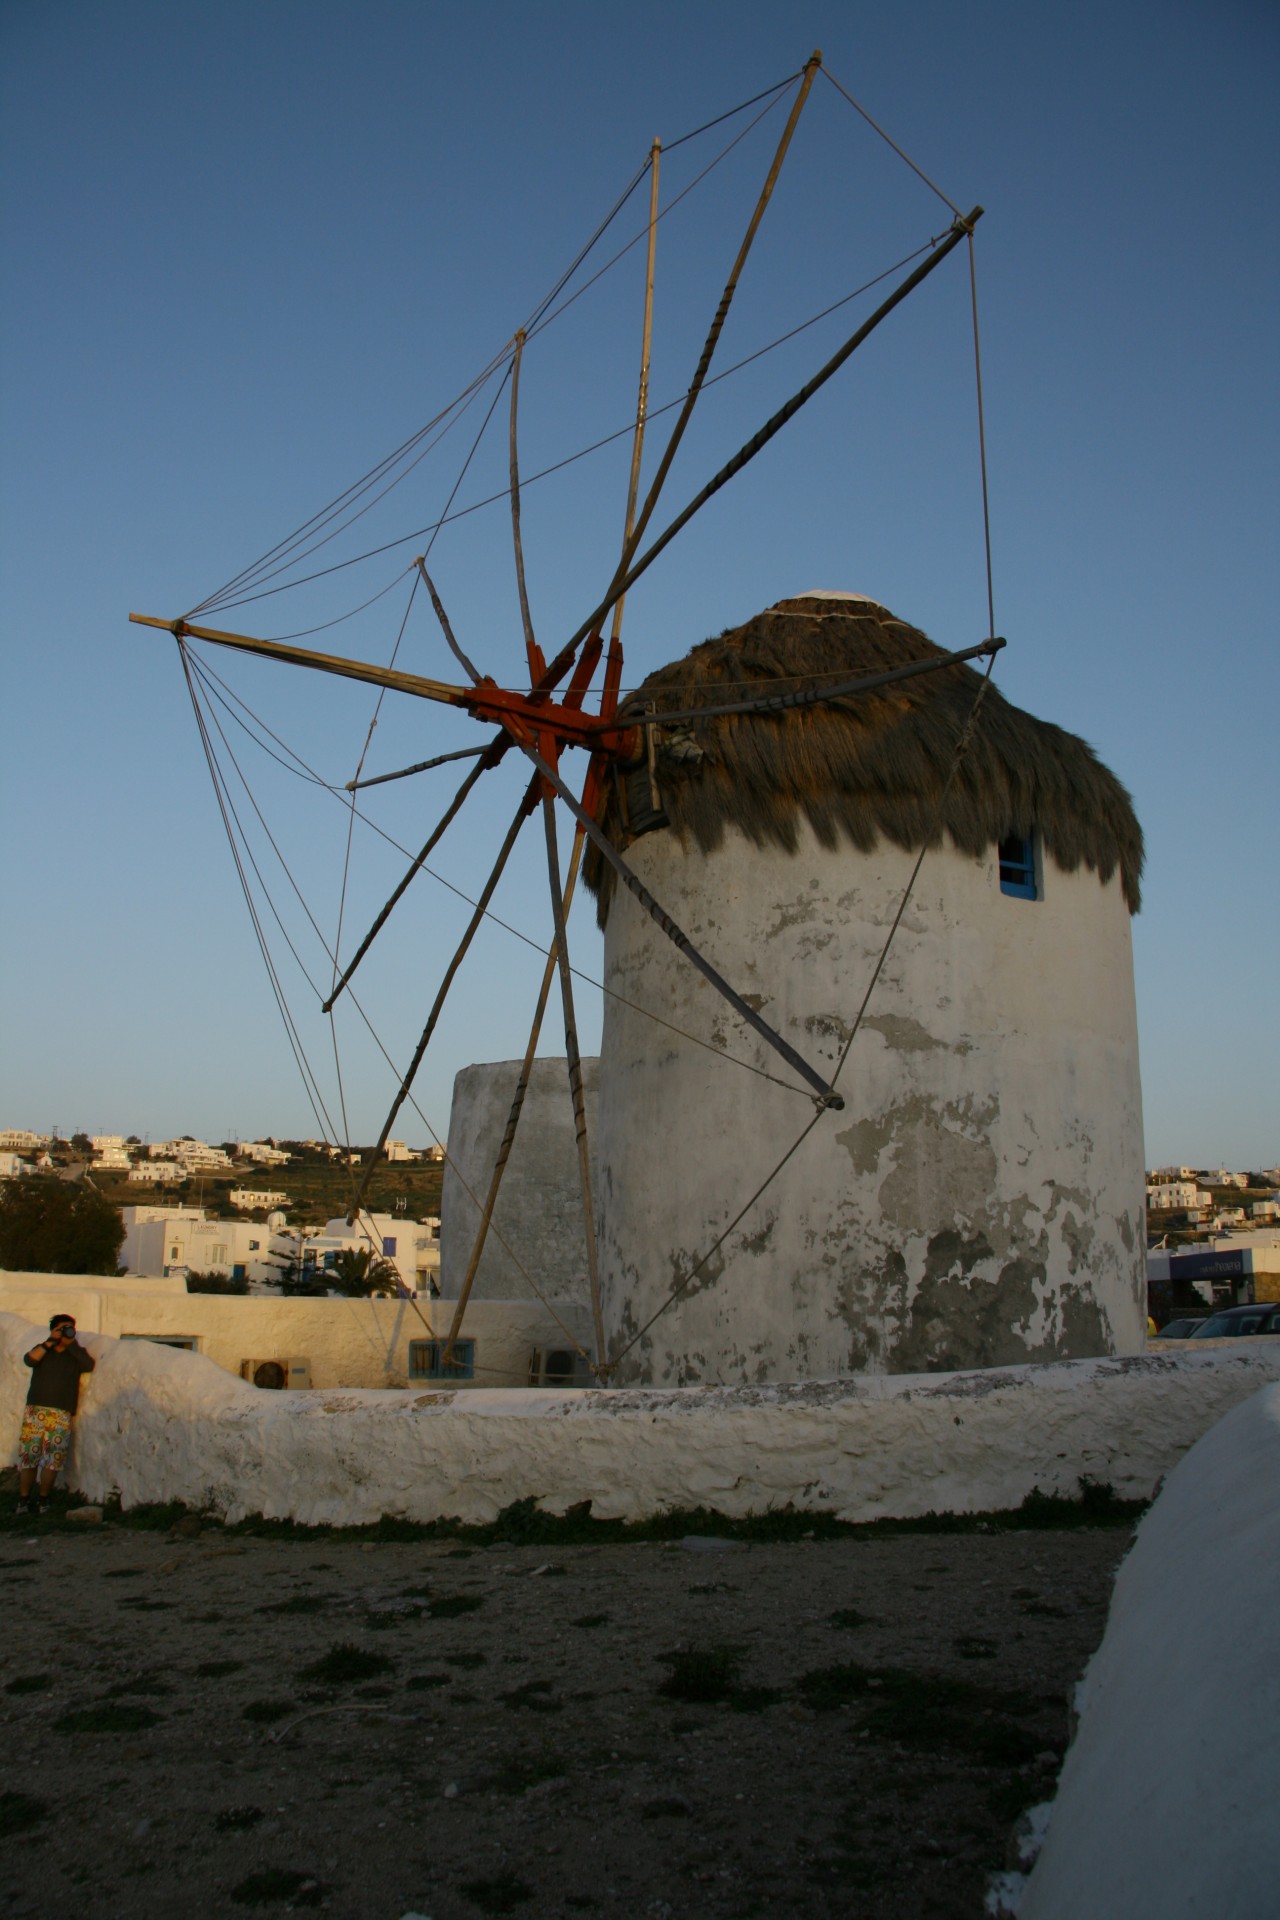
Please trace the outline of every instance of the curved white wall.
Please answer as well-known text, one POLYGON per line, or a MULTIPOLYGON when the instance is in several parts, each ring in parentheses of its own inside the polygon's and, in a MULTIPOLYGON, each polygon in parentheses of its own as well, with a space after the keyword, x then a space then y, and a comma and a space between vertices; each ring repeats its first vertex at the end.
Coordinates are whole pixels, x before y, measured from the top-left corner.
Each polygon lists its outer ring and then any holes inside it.
POLYGON ((1280 1827, 1273 1796, 1280 1756, 1280 1677, 1276 1660, 1276 1572, 1280 1565, 1280 1386, 1272 1385, 1226 1414, 1177 1466, 1142 1525, 1118 1577, 1106 1632, 1077 1695, 1079 1728, 1064 1767, 1045 1842, 1020 1907, 1021 1920, 1107 1920, 1270 1920, 1280 1904, 1280 1827))
MULTIPOLYGON (((560 1057, 534 1060, 520 1120, 471 1297, 477 1300, 528 1300, 531 1296, 529 1276, 546 1296, 589 1298, 586 1246, 575 1129, 566 1060, 560 1057)), ((444 1299, 457 1299, 471 1255, 498 1150, 503 1137, 521 1067, 517 1060, 470 1065, 455 1077, 442 1198, 440 1288, 444 1299)), ((599 1062, 592 1056, 581 1060, 589 1143, 595 1141, 599 1062)))
MULTIPOLYGON (((1143 1147, 1129 917, 1117 876, 1104 887, 1088 868, 1069 875, 1047 862, 1042 900, 1030 903, 1001 894, 994 848, 979 861, 947 848, 929 853, 839 1084, 846 1110, 827 1113, 705 1270, 634 1346, 614 1377, 621 1383, 790 1380, 863 1372, 929 1371, 1140 1350, 1145 1326, 1143 1147)), ((685 1041, 613 998, 606 1000, 601 1062, 599 1210, 605 1315, 611 1355, 633 1338, 798 1137, 814 1111, 810 1099, 727 1063, 729 1055, 791 1081, 792 1071, 748 1031, 621 887, 606 930, 606 984, 695 1037, 685 1041)), ((744 996, 816 1067, 833 1070, 896 911, 915 856, 884 845, 870 856, 823 848, 803 823, 797 854, 752 846, 732 828, 712 856, 684 850, 671 832, 652 833, 630 846, 628 858, 666 910, 744 996)))
MULTIPOLYGON (((1075 1496, 1082 1475, 1111 1485, 1119 1496, 1143 1498, 1221 1414, 1280 1375, 1280 1341, 1235 1341, 1234 1351, 1080 1361, 955 1375, 882 1377, 798 1385, 670 1390, 257 1391, 196 1354, 87 1334, 98 1368, 83 1386, 68 1482, 96 1500, 118 1488, 126 1505, 175 1499, 237 1519, 254 1512, 316 1524, 365 1525, 386 1514, 423 1522, 448 1517, 486 1524, 514 1502, 529 1499, 556 1514, 589 1500, 596 1517, 632 1520, 700 1505, 734 1517, 787 1509, 828 1513, 845 1520, 1013 1508, 1032 1490, 1075 1496)), ((15 1441, 29 1374, 20 1359, 41 1328, 0 1312, 0 1418, 15 1441)))

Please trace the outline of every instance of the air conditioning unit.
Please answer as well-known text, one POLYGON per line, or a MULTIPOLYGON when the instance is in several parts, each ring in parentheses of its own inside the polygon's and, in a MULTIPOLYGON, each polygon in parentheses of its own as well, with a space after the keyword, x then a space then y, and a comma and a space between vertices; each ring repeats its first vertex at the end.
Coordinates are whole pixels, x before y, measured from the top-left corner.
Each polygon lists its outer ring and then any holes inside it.
POLYGON ((529 1373, 529 1386, 534 1387, 585 1387, 595 1384, 588 1361, 574 1349, 536 1349, 532 1356, 529 1373))
POLYGON ((242 1359, 239 1371, 242 1379, 260 1388, 269 1390, 308 1389, 312 1386, 309 1360, 304 1357, 276 1357, 242 1359))

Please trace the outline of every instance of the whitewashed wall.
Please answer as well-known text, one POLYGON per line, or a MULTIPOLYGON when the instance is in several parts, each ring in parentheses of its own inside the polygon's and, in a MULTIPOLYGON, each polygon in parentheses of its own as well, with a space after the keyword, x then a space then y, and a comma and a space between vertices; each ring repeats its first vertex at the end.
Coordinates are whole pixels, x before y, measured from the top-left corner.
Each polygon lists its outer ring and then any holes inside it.
POLYGON ((1280 1825, 1273 1796, 1280 1765, 1280 1673, 1276 1659, 1276 1575, 1280 1565, 1280 1386, 1257 1392, 1213 1427, 1176 1469, 1142 1526, 1119 1574, 1103 1641, 1077 1693, 1078 1731, 1067 1758, 1042 1851, 1020 1906, 1022 1920, 1119 1920, 1270 1920, 1280 1905, 1280 1825))
MULTIPOLYGON (((1061 1363, 945 1376, 883 1376, 830 1384, 677 1390, 471 1391, 261 1393, 196 1355, 86 1335, 99 1367, 84 1389, 69 1479, 93 1499, 118 1488, 127 1504, 174 1499, 236 1517, 257 1512, 313 1523, 363 1524, 387 1514, 423 1521, 452 1516, 480 1524, 527 1497, 557 1514, 587 1499, 597 1517, 641 1518, 664 1510, 706 1506, 733 1517, 789 1508, 853 1519, 1013 1508, 1033 1489, 1075 1495, 1081 1475, 1108 1482, 1124 1497, 1149 1497, 1158 1481, 1223 1412, 1280 1375, 1280 1342, 1237 1342, 1231 1352, 1061 1363)), ((35 1330, 15 1316, 0 1313, 0 1413, 15 1437, 28 1375, 20 1359, 35 1330)))
MULTIPOLYGON (((513 1300, 533 1297, 528 1275, 543 1293, 588 1299, 586 1245, 575 1129, 565 1058, 535 1059, 515 1140, 471 1298, 513 1300)), ((473 1064, 455 1077, 442 1197, 440 1287, 444 1298, 457 1299, 466 1272, 519 1075, 519 1061, 473 1064)), ((600 1062, 591 1056, 581 1061, 589 1142, 595 1143, 600 1062)))
MULTIPOLYGON (((994 849, 977 860, 948 847, 928 854, 843 1074, 844 1112, 827 1112, 700 1275, 632 1349, 618 1380, 665 1383, 825 1378, 844 1373, 930 1371, 1140 1350, 1145 1321, 1143 1144, 1129 914, 1116 877, 1104 887, 1088 868, 1069 875, 1047 862, 1040 902, 1002 895, 994 849)), ((602 1281, 610 1354, 628 1343, 722 1232, 814 1116, 811 1099, 716 1057, 728 1055, 790 1082, 794 1072, 739 1022, 623 889, 616 890, 606 932, 606 1000, 602 1043, 599 1158, 602 1281), (625 1001, 655 1008, 694 1042, 649 1022, 625 1001)), ((754 847, 732 828, 712 856, 684 850, 669 831, 644 836, 627 855, 653 894, 752 1005, 820 1070, 833 1071, 900 901, 915 856, 887 846, 870 856, 822 848, 804 824, 797 854, 754 847)))
MULTIPOLYGON (((411 1340, 445 1337, 451 1324, 452 1307, 439 1302, 386 1299, 325 1299, 187 1294, 180 1280, 107 1281, 0 1273, 0 1310, 24 1314, 43 1328, 53 1312, 72 1312, 82 1333, 197 1336, 202 1356, 238 1376, 242 1359, 307 1358, 314 1387, 401 1387, 408 1383, 408 1347, 411 1340)), ((553 1312, 533 1301, 479 1302, 468 1309, 462 1334, 475 1341, 476 1385, 526 1385, 533 1350, 567 1345, 561 1320, 585 1346, 589 1345, 590 1317, 576 1302, 553 1301, 553 1312)))

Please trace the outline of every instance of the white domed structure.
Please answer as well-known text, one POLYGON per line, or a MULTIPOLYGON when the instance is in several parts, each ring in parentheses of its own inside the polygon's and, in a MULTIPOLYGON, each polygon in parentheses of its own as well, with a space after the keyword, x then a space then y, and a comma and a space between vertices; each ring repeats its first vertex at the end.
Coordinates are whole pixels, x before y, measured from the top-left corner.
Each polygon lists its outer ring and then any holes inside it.
POLYGON ((844 1111, 818 1111, 809 1091, 688 964, 596 854, 587 867, 605 927, 607 997, 600 1069, 598 1216, 605 1323, 617 1383, 749 1382, 989 1366, 1140 1350, 1145 1330, 1143 1147, 1129 916, 1138 906, 1143 841, 1128 795, 1083 742, 987 693, 968 749, 947 784, 980 677, 957 665, 863 694, 776 715, 736 715, 663 724, 660 716, 891 668, 941 651, 872 600, 811 594, 784 602, 650 677, 627 707, 656 714, 643 760, 613 787, 603 824, 647 888, 746 1000, 844 1095, 844 1111), (899 924, 890 936, 917 854, 941 821, 899 924))

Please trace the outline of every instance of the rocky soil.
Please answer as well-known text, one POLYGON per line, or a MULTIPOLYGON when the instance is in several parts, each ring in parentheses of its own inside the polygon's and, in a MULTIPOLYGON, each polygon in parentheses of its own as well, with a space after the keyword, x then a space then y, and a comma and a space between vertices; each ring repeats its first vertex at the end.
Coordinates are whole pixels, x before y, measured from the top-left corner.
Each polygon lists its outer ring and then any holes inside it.
POLYGON ((774 1544, 706 1542, 483 1547, 433 1539, 373 1543, 356 1536, 265 1538, 186 1520, 175 1533, 11 1519, 11 1493, 0 1530, 0 1697, 6 1754, 0 1789, 0 1911, 15 1916, 220 1916, 313 1909, 354 1920, 477 1920, 477 1916, 858 1916, 860 1920, 958 1920, 981 1915, 987 1874, 1006 1865, 1019 1810, 1049 1795, 1068 1736, 1071 1689, 1098 1640, 1128 1529, 849 1536, 774 1544))

